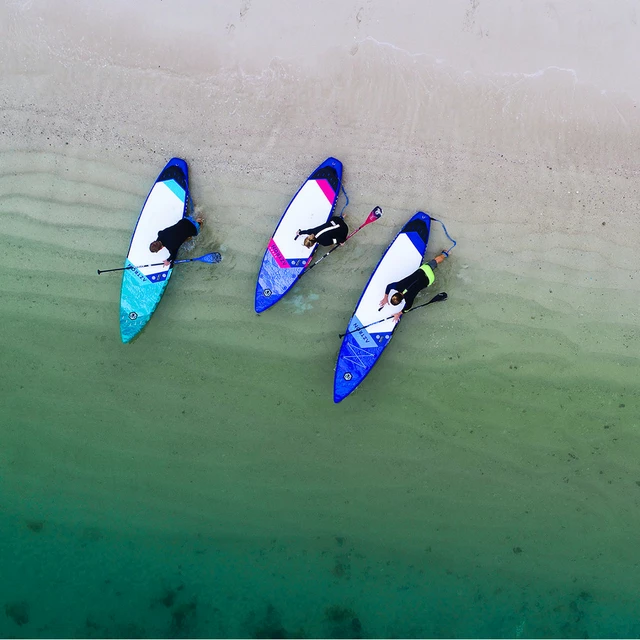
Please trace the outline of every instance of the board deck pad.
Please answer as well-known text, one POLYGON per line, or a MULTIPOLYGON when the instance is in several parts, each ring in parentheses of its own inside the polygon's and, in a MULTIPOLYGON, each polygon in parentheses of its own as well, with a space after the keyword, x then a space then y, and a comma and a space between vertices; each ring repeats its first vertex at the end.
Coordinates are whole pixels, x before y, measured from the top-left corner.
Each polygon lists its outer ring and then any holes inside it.
POLYGON ((387 249, 372 274, 363 292, 347 327, 347 332, 354 331, 345 335, 338 355, 334 380, 334 402, 338 403, 355 390, 368 374, 389 343, 396 327, 392 318, 366 328, 362 327, 391 316, 394 312, 394 307, 388 304, 379 311, 379 302, 384 297, 386 286, 407 276, 420 267, 428 243, 431 219, 427 213, 418 212, 407 222, 387 249))
POLYGON ((258 314, 264 311, 276 303, 288 292, 310 263, 316 247, 308 248, 303 245, 304 237, 294 238, 298 229, 306 229, 318 226, 326 222, 332 215, 339 195, 342 175, 342 163, 337 159, 330 157, 317 168, 302 185, 285 210, 267 246, 257 279, 255 297, 255 309, 258 314))
POLYGON ((172 267, 160 266, 139 268, 135 266, 161 262, 169 257, 169 252, 165 247, 157 253, 152 253, 149 249, 150 243, 156 239, 159 231, 175 224, 186 214, 189 201, 188 170, 186 162, 178 158, 172 158, 158 177, 145 201, 134 230, 124 267, 130 267, 123 272, 120 308, 120 328, 122 341, 127 344, 144 328, 155 310, 165 290, 172 271, 172 267))

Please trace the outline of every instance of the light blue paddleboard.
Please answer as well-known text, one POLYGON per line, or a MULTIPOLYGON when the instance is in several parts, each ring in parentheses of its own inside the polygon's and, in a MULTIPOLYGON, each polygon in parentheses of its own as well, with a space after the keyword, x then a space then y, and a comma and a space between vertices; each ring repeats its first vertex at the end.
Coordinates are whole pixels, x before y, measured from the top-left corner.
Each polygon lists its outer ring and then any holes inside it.
POLYGON ((148 247, 156 238, 159 231, 175 224, 186 215, 189 202, 188 169, 186 162, 179 158, 171 158, 157 179, 147 197, 135 227, 124 267, 129 267, 123 273, 120 308, 120 328, 122 341, 127 344, 141 331, 150 319, 162 297, 173 269, 163 265, 152 267, 137 267, 141 265, 160 263, 169 257, 169 252, 165 247, 159 253, 152 253, 148 247))

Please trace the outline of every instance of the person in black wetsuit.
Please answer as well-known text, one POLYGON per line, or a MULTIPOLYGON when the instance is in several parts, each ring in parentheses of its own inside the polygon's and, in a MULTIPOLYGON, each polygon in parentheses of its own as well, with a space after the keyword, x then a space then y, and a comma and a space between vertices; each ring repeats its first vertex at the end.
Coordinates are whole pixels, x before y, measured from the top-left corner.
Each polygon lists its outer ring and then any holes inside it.
POLYGON ((397 306, 405 302, 400 311, 394 314, 394 322, 397 323, 404 312, 407 312, 411 307, 418 293, 423 289, 433 284, 435 277, 434 271, 440 263, 442 263, 449 254, 443 251, 443 252, 427 263, 424 264, 411 274, 397 282, 389 283, 386 288, 384 297, 379 303, 381 308, 390 302, 392 306, 397 306), (389 294, 391 291, 395 291, 390 299, 389 294))
POLYGON ((349 230, 345 221, 340 217, 332 217, 329 221, 324 224, 314 228, 305 230, 298 230, 296 237, 303 234, 308 234, 304 241, 304 246, 311 249, 316 242, 323 246, 329 246, 337 244, 343 244, 346 240, 349 230))
POLYGON ((149 249, 153 253, 157 253, 163 248, 167 248, 170 253, 169 258, 163 261, 165 266, 170 266, 172 262, 176 259, 178 251, 181 245, 187 240, 200 232, 200 226, 205 221, 200 217, 194 219, 190 216, 186 216, 175 224, 158 232, 158 236, 156 240, 151 243, 149 249))

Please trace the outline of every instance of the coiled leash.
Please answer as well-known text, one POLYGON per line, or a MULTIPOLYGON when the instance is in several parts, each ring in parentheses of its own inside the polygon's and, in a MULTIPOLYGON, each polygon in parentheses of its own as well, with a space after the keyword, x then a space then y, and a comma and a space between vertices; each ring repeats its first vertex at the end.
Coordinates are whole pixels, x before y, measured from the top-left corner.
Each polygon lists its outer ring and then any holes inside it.
POLYGON ((430 215, 431 220, 440 223, 447 238, 453 243, 451 247, 447 250, 442 250, 442 253, 448 258, 450 253, 457 243, 450 235, 447 230, 446 227, 442 221, 431 216, 430 215))
POLYGON ((341 217, 342 219, 345 208, 348 206, 349 202, 349 199, 345 189, 343 185, 341 185, 342 192, 344 193, 346 200, 346 201, 339 215, 340 219, 341 217))

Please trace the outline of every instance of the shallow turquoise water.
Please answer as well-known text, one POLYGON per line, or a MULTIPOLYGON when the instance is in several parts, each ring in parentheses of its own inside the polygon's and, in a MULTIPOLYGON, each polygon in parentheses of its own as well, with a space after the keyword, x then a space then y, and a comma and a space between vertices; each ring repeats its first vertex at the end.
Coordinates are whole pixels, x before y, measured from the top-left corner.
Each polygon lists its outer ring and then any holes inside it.
MULTIPOLYGON (((5 284, 2 347, 1 524, 0 636, 26 637, 638 637, 635 530, 640 476, 635 471, 637 391, 625 382, 638 374, 635 359, 594 355, 562 345, 560 335, 511 324, 484 323, 482 315, 446 316, 451 328, 432 344, 429 359, 413 359, 418 322, 406 323, 381 368, 340 409, 331 404, 331 352, 325 339, 346 320, 329 317, 312 296, 318 282, 299 292, 314 303, 300 315, 285 306, 267 316, 224 323, 203 317, 209 303, 191 279, 206 268, 178 275, 151 324, 132 346, 120 345, 117 333, 117 283, 97 284, 97 276, 2 272, 4 283, 40 279, 18 292, 5 284), (70 328, 67 316, 81 308, 82 321, 70 328), (321 325, 305 322, 311 312, 321 316, 321 325), (312 358, 301 357, 299 344, 307 344, 312 358), (157 367, 176 374, 153 376, 157 367), (58 295, 43 293, 54 282, 58 295)), ((225 280, 210 280, 204 287, 225 289, 225 280)))
POLYGON ((0 594, 5 610, 0 620, 0 633, 5 637, 464 637, 636 637, 640 632, 635 602, 573 588, 551 588, 542 581, 522 583, 489 573, 454 574, 433 563, 409 564, 390 549, 373 555, 360 552, 348 539, 296 540, 276 539, 237 544, 200 536, 167 536, 152 533, 121 535, 99 528, 59 526, 45 521, 25 520, 7 512, 2 517, 3 578, 0 594))
MULTIPOLYGON (((463 241, 437 278, 450 300, 408 317, 381 361, 359 390, 336 408, 330 400, 338 339, 373 266, 416 202, 430 200, 401 163, 388 178, 399 190, 384 219, 315 270, 284 301, 258 318, 252 311, 255 280, 265 241, 298 178, 260 181, 260 192, 216 164, 213 178, 207 149, 194 164, 194 188, 210 217, 196 250, 223 252, 221 265, 194 264, 174 274, 165 298, 139 340, 125 347, 118 338, 119 278, 97 277, 95 269, 120 265, 141 201, 165 160, 155 138, 151 152, 124 161, 114 145, 101 164, 91 144, 61 153, 4 153, 12 169, 0 180, 0 214, 6 236, 0 268, 0 400, 2 404, 0 447, 0 635, 24 637, 278 637, 638 637, 640 490, 639 334, 633 317, 619 315, 637 304, 626 273, 609 271, 575 250, 582 263, 555 270, 526 255, 536 243, 563 247, 561 231, 547 239, 536 225, 513 223, 510 236, 526 256, 511 255, 508 273, 473 262, 481 251, 471 240, 509 236, 499 221, 535 170, 550 173, 543 163, 523 164, 497 208, 462 217, 472 187, 438 171, 438 159, 414 173, 441 177, 440 208, 455 221, 450 231, 463 241)), ((243 155, 235 151, 241 169, 268 141, 269 127, 243 155)), ((384 156, 363 182, 368 187, 394 163, 384 156)), ((505 180, 505 167, 486 154, 482 171, 496 163, 490 182, 505 180)), ((351 223, 377 203, 359 201, 356 187, 351 223)), ((347 139, 341 150, 361 166, 347 139)), ((601 207, 622 183, 613 181, 601 207)), ((74 142, 75 121, 63 137, 74 142)), ((570 248, 585 239, 574 233, 570 248)), ((538 185, 551 194, 553 182, 538 185)))

